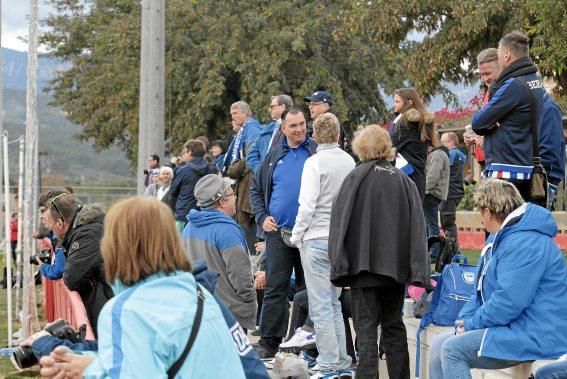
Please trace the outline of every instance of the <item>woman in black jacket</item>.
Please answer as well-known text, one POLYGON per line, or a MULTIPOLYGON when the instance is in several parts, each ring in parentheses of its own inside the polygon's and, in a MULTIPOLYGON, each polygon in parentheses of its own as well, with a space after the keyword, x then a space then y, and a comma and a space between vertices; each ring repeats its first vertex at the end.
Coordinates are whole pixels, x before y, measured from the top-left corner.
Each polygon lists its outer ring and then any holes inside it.
MULTIPOLYGON (((433 123, 433 116, 427 112, 423 102, 414 88, 403 88, 394 91, 394 110, 396 117, 390 129, 390 135, 393 147, 396 148, 397 153, 411 165, 413 172, 409 175, 416 185, 421 199, 424 200, 426 181, 425 170, 427 159, 427 150, 431 134, 426 132, 425 123, 433 123)), ((396 159, 401 159, 398 155, 396 159)))
POLYGON ((425 232, 425 224, 421 202, 415 184, 400 170, 391 165, 392 147, 388 133, 379 126, 371 125, 359 132, 353 143, 353 149, 362 161, 345 179, 333 204, 330 224, 329 255, 331 266, 330 279, 335 286, 351 287, 354 326, 358 340, 360 359, 357 370, 357 377, 377 377, 378 358, 377 327, 382 324, 382 340, 387 359, 389 378, 409 378, 409 358, 405 327, 402 320, 405 284, 413 283, 420 284, 429 283, 429 268, 425 232))

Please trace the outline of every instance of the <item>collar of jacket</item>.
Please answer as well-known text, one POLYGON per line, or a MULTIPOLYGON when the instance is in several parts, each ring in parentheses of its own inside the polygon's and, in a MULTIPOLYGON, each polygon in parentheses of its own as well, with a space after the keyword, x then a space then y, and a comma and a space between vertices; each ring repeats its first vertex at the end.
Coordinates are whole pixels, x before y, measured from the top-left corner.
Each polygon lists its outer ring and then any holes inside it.
POLYGON ((489 87, 489 94, 491 98, 493 95, 504 82, 509 79, 537 72, 537 67, 533 63, 530 57, 523 57, 517 59, 504 69, 502 71, 492 86, 489 87))
POLYGON ((309 144, 311 140, 312 139, 306 136, 305 140, 298 145, 297 147, 293 148, 290 146, 289 145, 287 141, 287 139, 284 135, 284 137, 282 140, 281 146, 287 149, 285 150, 287 151, 291 149, 297 149, 301 147, 308 149, 309 144))
POLYGON ((317 152, 321 151, 322 150, 329 150, 334 148, 338 148, 339 147, 338 143, 334 142, 336 143, 318 144, 317 148, 317 152))

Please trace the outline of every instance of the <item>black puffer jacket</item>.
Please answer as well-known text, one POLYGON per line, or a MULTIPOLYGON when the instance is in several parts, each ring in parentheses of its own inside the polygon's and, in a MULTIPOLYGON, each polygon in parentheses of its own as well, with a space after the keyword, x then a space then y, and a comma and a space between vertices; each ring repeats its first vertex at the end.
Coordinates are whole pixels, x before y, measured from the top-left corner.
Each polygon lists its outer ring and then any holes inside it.
POLYGON ((62 243, 67 259, 63 276, 64 282, 68 289, 79 293, 87 311, 87 315, 96 337, 97 320, 103 305, 113 296, 112 290, 105 280, 103 262, 100 250, 100 243, 104 229, 103 225, 104 213, 100 204, 83 205, 77 213, 71 227, 67 232, 62 243))

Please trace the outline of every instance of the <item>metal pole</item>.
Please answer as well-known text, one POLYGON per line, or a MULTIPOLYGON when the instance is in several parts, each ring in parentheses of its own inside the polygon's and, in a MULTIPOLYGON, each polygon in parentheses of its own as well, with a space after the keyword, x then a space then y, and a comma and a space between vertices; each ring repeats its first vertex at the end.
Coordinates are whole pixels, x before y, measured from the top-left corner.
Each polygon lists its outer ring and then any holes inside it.
MULTIPOLYGON (((3 132, 3 109, 4 111, 3 104, 3 61, 2 38, 2 29, 3 25, 2 12, 2 0, 0 0, 0 136, 3 132)), ((0 184, 2 181, 2 177, 3 173, 0 168, 0 184)), ((0 199, 0 209, 2 204, 0 199)))
POLYGON ((5 234, 6 238, 5 243, 5 252, 7 272, 6 276, 7 282, 7 302, 8 324, 8 346, 12 346, 13 331, 12 330, 12 258, 10 242, 10 221, 11 216, 10 201, 9 174, 8 140, 7 132, 3 132, 3 167, 5 175, 4 176, 5 198, 5 234))
POLYGON ((138 144, 137 187, 137 195, 142 195, 145 191, 143 170, 146 165, 146 161, 149 155, 156 154, 163 158, 165 132, 164 131, 165 116, 164 93, 165 40, 165 0, 142 0, 141 52, 140 75, 140 96, 138 144))
POLYGON ((18 231, 16 253, 16 304, 15 308, 19 315, 20 288, 21 286, 22 262, 22 252, 23 224, 22 219, 24 208, 23 196, 24 176, 24 156, 25 140, 23 134, 19 140, 19 164, 18 187, 18 231))
POLYGON ((26 103, 26 135, 25 139, 26 143, 25 157, 24 210, 24 230, 23 257, 22 261, 23 269, 23 301, 22 338, 28 338, 32 331, 33 316, 31 312, 33 308, 34 288, 34 279, 29 260, 34 242, 32 236, 34 226, 32 222, 35 204, 33 204, 34 178, 37 163, 34 159, 34 149, 38 133, 37 102, 37 59, 38 31, 39 27, 38 18, 39 11, 38 4, 38 0, 30 0, 28 59, 26 103))

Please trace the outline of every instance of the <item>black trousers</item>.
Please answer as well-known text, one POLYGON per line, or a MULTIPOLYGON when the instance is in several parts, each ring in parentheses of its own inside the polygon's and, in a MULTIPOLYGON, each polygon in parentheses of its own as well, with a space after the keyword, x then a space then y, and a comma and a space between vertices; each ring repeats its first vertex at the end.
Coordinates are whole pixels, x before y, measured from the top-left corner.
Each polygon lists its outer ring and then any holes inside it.
POLYGON ((378 364, 379 358, 377 328, 381 322, 381 338, 386 358, 389 379, 409 379, 410 373, 406 330, 402 320, 402 314, 405 286, 401 284, 391 286, 360 288, 352 288, 352 299, 354 327, 356 332, 359 351, 359 361, 356 374, 357 378, 378 378, 378 364))

